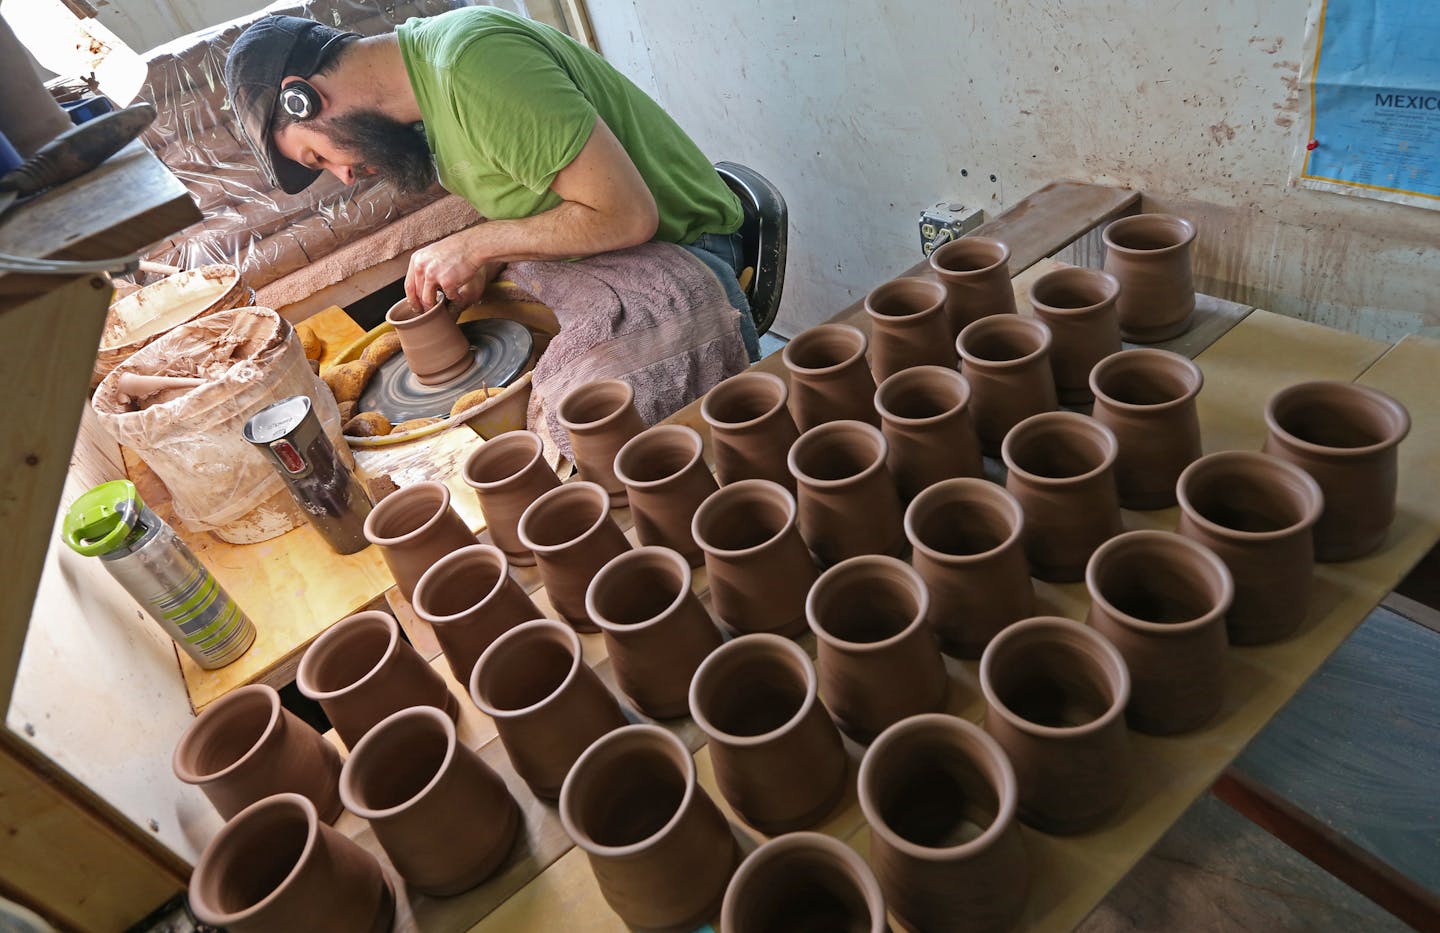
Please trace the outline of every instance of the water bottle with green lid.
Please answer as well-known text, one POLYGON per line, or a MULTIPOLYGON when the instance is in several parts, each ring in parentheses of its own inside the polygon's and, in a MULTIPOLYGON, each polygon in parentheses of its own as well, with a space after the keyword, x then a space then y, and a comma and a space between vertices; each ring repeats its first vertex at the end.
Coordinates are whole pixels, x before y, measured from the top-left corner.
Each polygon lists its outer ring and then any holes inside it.
POLYGON ((242 655, 256 639, 253 624, 213 576, 166 523, 145 506, 133 482, 118 479, 95 487, 78 498, 66 513, 61 527, 65 544, 81 555, 99 557, 110 574, 129 592, 199 666, 206 669, 220 668, 242 655))

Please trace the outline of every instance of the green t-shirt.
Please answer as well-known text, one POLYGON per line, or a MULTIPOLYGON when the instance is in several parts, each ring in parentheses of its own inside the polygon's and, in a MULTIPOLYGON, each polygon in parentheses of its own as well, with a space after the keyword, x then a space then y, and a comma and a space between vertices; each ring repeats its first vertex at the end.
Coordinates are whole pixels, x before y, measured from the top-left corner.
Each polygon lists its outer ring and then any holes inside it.
POLYGON ((464 8, 428 18, 412 18, 397 28, 400 50, 423 117, 426 133, 444 188, 466 198, 485 218, 504 219, 528 217, 559 205, 561 198, 549 188, 555 176, 577 156, 589 138, 598 114, 619 139, 653 194, 659 213, 658 240, 688 244, 704 233, 734 233, 742 219, 742 206, 699 149, 666 112, 600 56, 552 28, 493 7, 464 8))

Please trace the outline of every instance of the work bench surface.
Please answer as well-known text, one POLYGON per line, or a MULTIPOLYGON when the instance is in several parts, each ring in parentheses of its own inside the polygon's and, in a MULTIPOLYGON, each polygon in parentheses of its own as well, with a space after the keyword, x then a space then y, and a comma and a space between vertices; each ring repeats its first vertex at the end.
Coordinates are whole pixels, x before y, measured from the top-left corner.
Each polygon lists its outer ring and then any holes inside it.
MULTIPOLYGON (((1212 721, 1197 731, 1167 738, 1131 733, 1131 783, 1122 809, 1098 830, 1063 837, 1022 829, 1032 880, 1021 929, 1067 930, 1077 925, 1221 774, 1246 745, 1435 542, 1440 532, 1440 499, 1433 494, 1440 476, 1440 393, 1433 391, 1440 366, 1440 342, 1411 336, 1393 345, 1201 295, 1195 326, 1165 346, 1197 359, 1206 381, 1197 401, 1205 451, 1260 448, 1264 435, 1263 405, 1273 391, 1309 378, 1353 381, 1389 392, 1410 409, 1415 427, 1400 448, 1399 513, 1385 546, 1367 559, 1318 567, 1310 615, 1298 634, 1274 645, 1231 648, 1226 657, 1223 707, 1212 721)), ((408 633, 461 699, 459 735, 504 777, 524 812, 524 831, 509 860, 487 883, 453 898, 410 896, 392 870, 368 825, 346 813, 337 825, 378 856, 397 884, 397 930, 606 931, 626 928, 604 902, 583 853, 571 845, 552 805, 538 801, 512 770, 490 722, 453 679, 430 634, 391 588, 386 595, 408 633)), ((1098 224, 1137 207, 1135 192, 1056 182, 978 231, 1010 243, 1018 304, 1028 314, 1028 287, 1057 263, 1046 258, 1098 224)), ((718 792, 703 735, 688 718, 663 722, 693 749, 701 783, 724 812, 747 851, 765 838, 738 819, 718 792)), ((816 830, 841 838, 861 853, 868 852, 869 832, 854 796, 854 769, 864 749, 846 740, 853 764, 846 798, 816 830)), ((984 710, 975 663, 948 659, 951 713, 979 723, 984 710)), ((1037 612, 1084 620, 1089 600, 1084 585, 1036 582, 1037 612)), ((387 584, 377 555, 355 559, 359 589, 342 602, 347 612, 380 596, 387 584)), ((1125 528, 1175 528, 1179 512, 1174 509, 1124 513, 1125 528)), ((586 660, 619 695, 600 635, 582 635, 586 660)), ((451 430, 443 470, 458 470, 458 459, 480 439, 451 430)), ((532 569, 517 575, 547 614, 550 604, 532 569)), ((670 418, 709 435, 694 403, 670 418)), ((474 500, 449 476, 458 506, 474 520, 474 500)), ((333 584, 308 576, 283 584, 307 590, 333 584)), ((869 329, 857 305, 836 318, 869 329)), ((755 367, 785 376, 777 353, 755 367)), ((704 568, 695 573, 694 589, 708 600, 704 568)), ((614 517, 634 540, 628 510, 619 509, 614 517)), ((252 548, 283 552, 283 538, 252 548)), ((814 654, 813 636, 797 640, 814 654)), ((627 704, 632 721, 649 721, 627 704)), ((227 568, 214 568, 224 583, 227 568)))

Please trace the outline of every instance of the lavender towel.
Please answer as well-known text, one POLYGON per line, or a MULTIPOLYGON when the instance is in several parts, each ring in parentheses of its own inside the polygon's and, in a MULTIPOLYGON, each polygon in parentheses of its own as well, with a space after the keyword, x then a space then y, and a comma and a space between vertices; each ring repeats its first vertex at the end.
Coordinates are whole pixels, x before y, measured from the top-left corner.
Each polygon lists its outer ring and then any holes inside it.
POLYGON ((654 424, 749 365, 740 330, 739 312, 730 305, 721 282, 700 260, 678 245, 654 242, 573 262, 535 261, 511 263, 501 276, 553 311, 561 328, 535 366, 527 420, 529 428, 551 438, 564 456, 571 456, 570 441, 555 415, 560 400, 574 387, 609 378, 621 378, 634 388, 636 409, 647 424, 654 424))

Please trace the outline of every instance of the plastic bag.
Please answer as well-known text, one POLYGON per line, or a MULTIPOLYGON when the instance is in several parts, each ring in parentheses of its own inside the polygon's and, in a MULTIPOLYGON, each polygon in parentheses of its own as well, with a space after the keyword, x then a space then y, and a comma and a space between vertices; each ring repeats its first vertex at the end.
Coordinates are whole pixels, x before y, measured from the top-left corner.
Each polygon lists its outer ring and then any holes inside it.
POLYGON ((346 462, 353 462, 341 435, 338 406, 330 392, 312 371, 295 330, 272 309, 255 307, 221 311, 180 326, 123 361, 101 382, 91 402, 101 425, 117 442, 133 449, 170 490, 176 514, 191 528, 210 531, 231 543, 253 543, 282 534, 305 520, 269 459, 242 438, 242 427, 249 418, 269 404, 294 395, 308 395, 327 435, 346 462), (118 378, 124 373, 204 378, 207 384, 185 391, 171 390, 177 396, 134 412, 118 388, 118 378))

